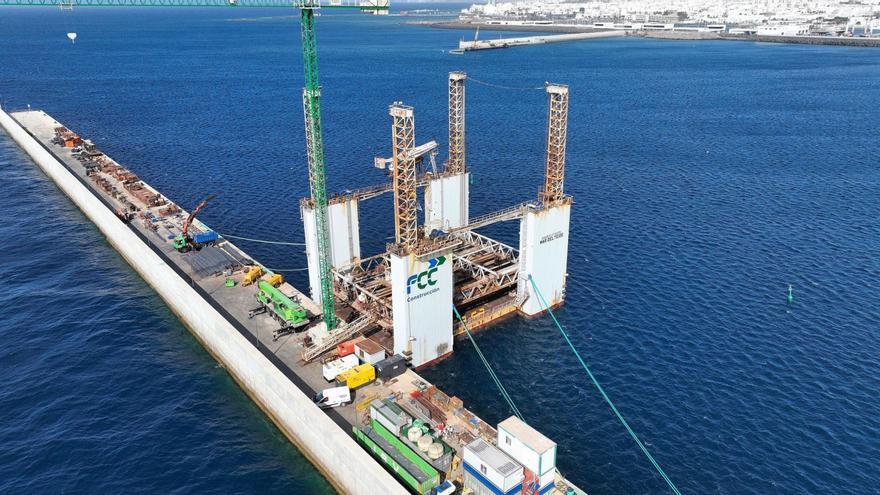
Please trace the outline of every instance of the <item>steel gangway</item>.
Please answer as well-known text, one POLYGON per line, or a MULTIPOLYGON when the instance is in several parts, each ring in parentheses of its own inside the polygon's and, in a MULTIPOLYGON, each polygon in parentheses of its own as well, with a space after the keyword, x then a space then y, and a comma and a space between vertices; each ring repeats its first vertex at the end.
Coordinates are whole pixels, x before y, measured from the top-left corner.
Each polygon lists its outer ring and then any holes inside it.
POLYGON ((540 208, 539 204, 535 202, 524 202, 519 204, 480 216, 471 219, 467 225, 455 229, 451 229, 451 233, 481 228, 499 222, 514 220, 522 218, 529 209, 540 208))
POLYGON ((330 349, 364 331, 374 322, 374 316, 369 314, 364 314, 351 322, 339 327, 330 333, 331 334, 318 344, 304 349, 302 353, 302 359, 308 363, 330 349))

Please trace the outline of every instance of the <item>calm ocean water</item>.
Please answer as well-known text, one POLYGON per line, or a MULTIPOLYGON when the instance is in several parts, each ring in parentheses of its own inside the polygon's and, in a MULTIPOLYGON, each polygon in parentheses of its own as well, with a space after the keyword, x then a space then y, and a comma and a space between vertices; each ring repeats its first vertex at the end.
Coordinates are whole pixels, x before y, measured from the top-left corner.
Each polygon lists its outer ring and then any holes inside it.
MULTIPOLYGON (((460 68, 477 80, 510 87, 540 87, 545 80, 570 84, 572 93, 566 189, 576 198, 571 235, 568 302, 558 313, 605 388, 684 494, 876 493, 880 482, 880 360, 878 299, 880 174, 876 161, 880 60, 873 49, 618 39, 452 56, 443 52, 469 33, 405 26, 400 18, 324 15, 318 31, 330 189, 337 190, 383 181, 370 163, 390 147, 388 104, 398 99, 415 106, 418 139, 445 142, 446 72, 460 68), (795 304, 784 301, 788 283, 794 286, 795 304)), ((333 493, 328 483, 280 434, 73 206, 5 136, 0 136, 0 283, 0 412, 0 493, 333 493)), ((301 64, 296 17, 271 10, 80 10, 0 9, 0 99, 8 108, 39 107, 79 131, 175 200, 189 206, 209 192, 219 196, 202 218, 220 231, 263 238, 301 240, 297 200, 307 193, 300 96, 301 64), (74 46, 64 36, 69 30, 80 33, 74 46)), ((560 443, 558 462, 562 471, 593 494, 667 493, 662 482, 589 383, 547 317, 530 321, 515 319, 478 335, 479 342, 527 419, 560 443)), ((468 160, 473 173, 472 214, 534 197, 541 181, 546 97, 538 90, 501 90, 473 82, 468 87, 468 160)), ((458 342, 455 356, 426 374, 491 422, 510 414, 469 344, 458 342)), ((361 224, 364 253, 376 253, 392 233, 389 197, 365 205, 361 224)), ((306 266, 301 250, 243 246, 275 269, 306 266)), ((514 243, 516 225, 501 225, 489 232, 514 243)), ((303 287, 303 273, 290 274, 303 287)))

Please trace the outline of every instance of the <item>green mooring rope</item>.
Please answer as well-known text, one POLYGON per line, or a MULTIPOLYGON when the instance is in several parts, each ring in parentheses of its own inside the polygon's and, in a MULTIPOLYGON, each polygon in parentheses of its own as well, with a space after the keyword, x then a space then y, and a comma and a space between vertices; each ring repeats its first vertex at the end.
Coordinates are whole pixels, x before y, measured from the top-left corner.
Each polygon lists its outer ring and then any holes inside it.
POLYGON ((519 419, 523 420, 523 417, 510 396, 493 370, 490 364, 481 351, 474 339, 467 325, 462 318, 454 304, 453 306, 453 310, 456 316, 464 328, 469 339, 476 351, 502 395, 508 403, 511 409, 519 419))
POLYGON ((245 237, 228 234, 220 234, 222 237, 258 243, 271 244, 276 245, 299 246, 305 246, 305 243, 278 241, 264 240, 245 237))
POLYGON ((630 435, 666 482, 675 495, 682 495, 677 488, 632 429, 601 386, 571 341, 564 329, 547 303, 532 277, 528 277, 545 310, 547 310, 565 340, 573 352, 593 383, 619 420, 623 425, 630 435))

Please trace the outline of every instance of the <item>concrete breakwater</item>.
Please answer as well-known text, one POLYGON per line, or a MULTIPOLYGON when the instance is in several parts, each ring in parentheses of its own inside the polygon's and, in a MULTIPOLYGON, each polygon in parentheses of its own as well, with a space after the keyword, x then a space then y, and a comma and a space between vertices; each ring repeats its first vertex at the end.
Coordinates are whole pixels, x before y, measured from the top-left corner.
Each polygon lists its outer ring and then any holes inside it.
POLYGON ((719 39, 738 41, 746 41, 770 43, 778 43, 837 46, 862 47, 880 47, 880 38, 843 37, 823 36, 777 36, 755 35, 742 35, 720 34, 719 39))
POLYGON ((478 29, 489 31, 528 32, 553 33, 588 33, 607 32, 607 30, 593 28, 592 26, 558 25, 494 24, 465 22, 461 21, 451 21, 447 22, 432 22, 428 23, 420 22, 413 22, 414 25, 426 25, 431 27, 441 29, 454 29, 459 30, 478 29))
POLYGON ((509 38, 503 38, 483 40, 460 40, 458 52, 503 48, 532 45, 576 41, 591 39, 597 39, 619 37, 627 36, 625 31, 602 31, 604 32, 576 33, 536 36, 509 38))
POLYGON ((880 47, 880 38, 844 37, 818 36, 778 36, 756 35, 745 35, 709 32, 685 31, 643 31, 639 32, 630 32, 629 35, 656 39, 679 40, 716 40, 796 44, 839 46, 862 47, 880 47))
POLYGON ((9 135, 98 228, 117 251, 160 296, 180 320, 281 430, 322 472, 340 492, 366 495, 407 493, 399 483, 364 451, 340 425, 316 406, 312 401, 291 379, 224 316, 195 285, 186 280, 163 253, 149 245, 134 227, 121 221, 110 207, 92 189, 16 119, 24 116, 45 119, 60 125, 42 112, 10 115, 0 109, 0 125, 9 135))
MULTIPOLYGON (((658 39, 677 40, 719 40, 818 45, 861 47, 880 47, 880 37, 871 37, 797 36, 742 35, 713 32, 685 31, 661 31, 626 31, 626 35, 658 39)), ((490 23, 457 21, 445 22, 414 22, 413 24, 424 25, 440 29, 456 29, 513 32, 569 33, 606 33, 610 31, 585 25, 492 24, 490 23)))

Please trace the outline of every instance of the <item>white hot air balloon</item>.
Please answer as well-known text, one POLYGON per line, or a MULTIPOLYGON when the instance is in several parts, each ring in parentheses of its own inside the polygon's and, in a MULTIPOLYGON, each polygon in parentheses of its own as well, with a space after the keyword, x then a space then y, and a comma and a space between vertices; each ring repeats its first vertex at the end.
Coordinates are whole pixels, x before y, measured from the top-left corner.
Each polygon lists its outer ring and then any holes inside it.
POLYGON ((71 41, 73 43, 75 43, 75 39, 77 38, 77 33, 75 32, 69 32, 68 31, 67 36, 71 41))

